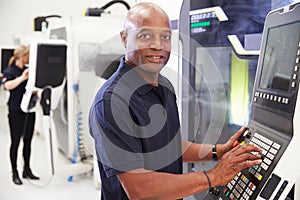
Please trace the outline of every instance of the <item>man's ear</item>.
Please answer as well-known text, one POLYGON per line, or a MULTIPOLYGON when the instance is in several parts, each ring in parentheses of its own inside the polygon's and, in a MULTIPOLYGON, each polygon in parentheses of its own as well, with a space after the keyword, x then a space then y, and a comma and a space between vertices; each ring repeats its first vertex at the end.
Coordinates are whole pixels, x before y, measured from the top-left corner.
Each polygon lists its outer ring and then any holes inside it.
POLYGON ((126 48, 127 40, 127 33, 125 31, 121 31, 120 34, 123 46, 126 48))

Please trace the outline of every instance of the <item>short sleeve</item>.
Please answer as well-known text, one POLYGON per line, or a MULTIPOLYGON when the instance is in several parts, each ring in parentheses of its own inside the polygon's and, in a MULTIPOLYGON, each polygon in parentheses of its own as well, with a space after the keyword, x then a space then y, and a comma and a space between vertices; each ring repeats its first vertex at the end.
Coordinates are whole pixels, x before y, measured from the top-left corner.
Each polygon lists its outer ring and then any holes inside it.
POLYGON ((15 79, 16 77, 15 76, 10 69, 11 68, 6 68, 3 73, 3 77, 1 81, 2 83, 3 84, 8 81, 11 80, 15 79))
POLYGON ((131 119, 129 111, 124 102, 120 101, 116 102, 109 100, 103 101, 103 100, 92 106, 90 112, 89 121, 90 127, 90 131, 95 141, 95 145, 98 159, 103 165, 107 178, 118 174, 124 172, 139 168, 144 168, 144 160, 141 142, 139 138, 135 136, 136 132, 135 127, 131 119))

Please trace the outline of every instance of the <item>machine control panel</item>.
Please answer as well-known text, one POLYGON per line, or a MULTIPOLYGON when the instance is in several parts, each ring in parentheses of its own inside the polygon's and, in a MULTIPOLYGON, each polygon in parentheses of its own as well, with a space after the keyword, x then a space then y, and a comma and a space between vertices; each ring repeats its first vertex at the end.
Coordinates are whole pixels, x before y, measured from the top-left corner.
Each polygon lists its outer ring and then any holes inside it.
POLYGON ((255 145, 262 149, 262 158, 263 162, 259 165, 248 168, 237 174, 235 178, 224 187, 220 198, 228 199, 237 200, 237 199, 246 200, 250 199, 250 197, 257 196, 263 185, 263 183, 267 181, 270 174, 270 170, 274 168, 282 153, 287 144, 277 137, 268 137, 268 132, 262 129, 249 129, 244 133, 243 137, 239 141, 239 145, 244 145, 242 144, 249 143, 255 145))

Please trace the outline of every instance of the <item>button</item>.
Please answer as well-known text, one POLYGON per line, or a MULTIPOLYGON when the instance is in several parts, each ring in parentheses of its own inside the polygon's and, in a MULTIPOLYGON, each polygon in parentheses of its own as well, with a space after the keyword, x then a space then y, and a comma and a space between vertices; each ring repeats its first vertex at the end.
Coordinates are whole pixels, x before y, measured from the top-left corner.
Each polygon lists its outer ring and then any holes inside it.
POLYGON ((247 185, 243 182, 241 181, 243 180, 239 180, 238 184, 239 184, 241 188, 245 188, 246 186, 247 185))
POLYGON ((271 160, 273 160, 275 156, 273 154, 269 153, 268 152, 267 157, 271 160))
POLYGON ((287 97, 284 103, 287 104, 288 104, 289 100, 287 97))
POLYGON ((256 171, 252 168, 248 168, 250 169, 248 171, 252 174, 256 173, 254 172, 256 171))
MULTIPOLYGON (((299 67, 297 65, 294 67, 294 71, 297 72, 299 67)), ((299 51, 300 51, 300 50, 299 49, 299 51)))
POLYGON ((254 102, 257 102, 257 97, 254 97, 254 102))
POLYGON ((255 92, 255 97, 259 96, 259 92, 255 92))
POLYGON ((267 94, 266 99, 269 99, 269 96, 271 95, 267 94))
POLYGON ((239 192, 235 189, 234 188, 233 193, 237 199, 238 197, 239 199, 240 195, 239 192))
POLYGON ((277 101, 277 96, 274 96, 274 101, 277 101))
POLYGON ((278 102, 282 101, 281 100, 281 97, 278 97, 278 102))
POLYGON ((279 150, 279 148, 282 146, 276 143, 275 142, 272 146, 276 149, 279 150))
POLYGON ((273 95, 270 95, 270 100, 273 100, 273 95))
POLYGON ((233 185, 237 182, 233 179, 230 183, 233 185))
POLYGON ((248 182, 248 179, 246 177, 243 181, 239 182, 240 186, 243 188, 245 188, 248 182))
POLYGON ((261 174, 257 173, 254 175, 259 181, 261 181, 263 177, 262 176, 261 174))
POLYGON ((248 194, 251 196, 252 195, 254 190, 253 191, 251 190, 250 189, 248 194))
POLYGON ((266 94, 263 94, 263 98, 265 99, 266 98, 266 94))
POLYGON ((269 166, 264 163, 261 163, 261 167, 266 171, 267 171, 268 167, 269 166))
POLYGON ((256 170, 260 167, 257 165, 256 165, 252 167, 254 168, 252 169, 256 170))
POLYGON ((257 171, 257 172, 261 172, 262 168, 260 166, 257 171))
POLYGON ((230 191, 227 191, 226 196, 228 197, 230 195, 230 191))
POLYGON ((300 41, 298 45, 300 48, 300 41))
POLYGON ((285 103, 286 98, 282 98, 282 103, 285 103))
POLYGON ((275 155, 277 154, 278 150, 277 150, 273 148, 270 149, 270 153, 271 153, 275 155))
POLYGON ((260 98, 262 98, 263 94, 264 93, 260 93, 260 98))
POLYGON ((262 161, 268 165, 270 165, 272 161, 267 158, 263 158, 265 159, 262 161))
POLYGON ((295 87, 295 84, 297 83, 293 82, 292 83, 291 87, 295 87))
POLYGON ((295 80, 297 78, 297 74, 293 74, 293 79, 295 80))
POLYGON ((223 191, 224 195, 228 190, 228 188, 225 188, 223 191))
POLYGON ((269 150, 270 148, 270 146, 265 144, 263 144, 263 148, 266 150, 269 150))
POLYGON ((249 184, 249 188, 253 191, 254 191, 256 187, 252 182, 249 184))
POLYGON ((244 192, 243 191, 242 187, 240 185, 236 185, 236 190, 240 193, 244 192))
POLYGON ((244 200, 249 200, 250 198, 248 194, 247 193, 243 193, 245 194, 244 198, 246 199, 244 200))
MULTIPOLYGON (((253 192, 256 188, 256 187, 253 183, 253 187, 251 188, 253 192)), ((252 193, 251 192, 251 194, 252 194, 252 193)))
POLYGON ((298 65, 299 61, 299 58, 296 58, 296 62, 298 65))
POLYGON ((297 53, 297 55, 300 55, 300 50, 298 50, 297 53))
POLYGON ((260 134, 258 138, 260 139, 269 145, 270 145, 274 142, 273 141, 261 135, 260 134))

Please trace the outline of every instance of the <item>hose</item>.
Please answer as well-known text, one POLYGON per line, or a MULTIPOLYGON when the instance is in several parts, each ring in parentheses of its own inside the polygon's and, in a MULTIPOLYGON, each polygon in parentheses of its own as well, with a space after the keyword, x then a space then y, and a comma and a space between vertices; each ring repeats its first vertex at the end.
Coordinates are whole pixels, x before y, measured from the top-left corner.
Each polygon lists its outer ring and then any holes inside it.
POLYGON ((101 14, 105 12, 106 9, 114 4, 119 3, 123 4, 127 9, 128 11, 130 8, 129 4, 125 1, 121 0, 114 0, 112 1, 111 1, 106 4, 100 8, 88 8, 85 13, 85 16, 96 16, 101 17, 101 14))

